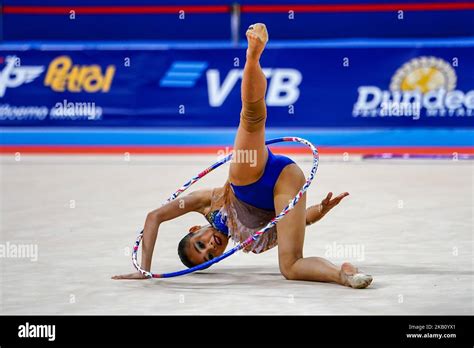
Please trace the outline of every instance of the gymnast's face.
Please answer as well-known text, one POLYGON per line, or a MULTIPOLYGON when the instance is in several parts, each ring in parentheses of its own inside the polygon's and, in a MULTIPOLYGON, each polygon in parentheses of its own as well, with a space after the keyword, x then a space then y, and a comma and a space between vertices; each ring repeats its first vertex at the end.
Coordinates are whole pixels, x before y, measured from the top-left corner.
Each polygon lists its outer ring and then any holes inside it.
POLYGON ((193 264, 197 265, 219 256, 223 254, 228 243, 228 237, 217 230, 210 226, 200 227, 202 226, 194 226, 188 231, 192 234, 189 240, 186 253, 189 259, 193 264))

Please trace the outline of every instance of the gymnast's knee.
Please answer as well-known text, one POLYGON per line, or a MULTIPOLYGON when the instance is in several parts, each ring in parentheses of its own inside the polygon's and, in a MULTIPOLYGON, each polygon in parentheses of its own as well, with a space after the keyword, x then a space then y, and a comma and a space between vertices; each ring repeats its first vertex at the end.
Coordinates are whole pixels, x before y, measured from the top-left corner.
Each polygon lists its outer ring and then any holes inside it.
POLYGON ((160 216, 159 210, 157 209, 152 211, 151 211, 147 214, 146 219, 146 223, 154 223, 159 220, 160 216))
POLYGON ((284 262, 280 261, 279 264, 280 271, 284 278, 288 280, 297 280, 299 279, 297 270, 295 266, 295 265, 299 258, 295 258, 290 261, 286 261, 284 262))
POLYGON ((251 102, 243 101, 243 104, 240 116, 240 123, 242 127, 246 130, 250 132, 254 132, 261 129, 265 127, 266 115, 266 108, 264 98, 263 98, 255 102, 251 102))

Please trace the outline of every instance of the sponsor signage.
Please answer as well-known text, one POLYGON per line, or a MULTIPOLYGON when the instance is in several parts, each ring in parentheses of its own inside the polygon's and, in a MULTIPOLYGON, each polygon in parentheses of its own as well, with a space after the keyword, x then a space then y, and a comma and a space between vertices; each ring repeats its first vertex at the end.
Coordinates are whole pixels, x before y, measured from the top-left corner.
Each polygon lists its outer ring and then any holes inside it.
MULTIPOLYGON (((0 126, 112 126, 235 127, 238 123, 240 108, 240 87, 245 57, 244 49, 220 48, 216 49, 144 50, 102 50, 88 49, 80 51, 0 51, 0 126)), ((415 48, 392 47, 372 48, 269 48, 265 53, 261 63, 268 82, 266 101, 268 108, 268 125, 278 127, 472 127, 474 123, 474 47, 447 47, 415 48)))

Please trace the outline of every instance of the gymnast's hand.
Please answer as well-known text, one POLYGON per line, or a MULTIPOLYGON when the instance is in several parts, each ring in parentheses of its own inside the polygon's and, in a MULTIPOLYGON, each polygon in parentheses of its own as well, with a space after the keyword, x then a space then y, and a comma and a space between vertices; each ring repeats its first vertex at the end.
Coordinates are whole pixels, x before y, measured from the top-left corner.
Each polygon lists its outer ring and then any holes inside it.
POLYGON ((135 272, 133 273, 113 276, 111 279, 118 280, 132 280, 145 279, 149 279, 143 275, 143 274, 139 272, 135 272))
POLYGON ((342 199, 350 194, 346 192, 340 194, 336 197, 332 199, 333 193, 329 192, 326 197, 322 200, 320 204, 315 205, 308 208, 306 214, 306 225, 310 225, 320 220, 325 215, 333 208, 340 203, 342 199))

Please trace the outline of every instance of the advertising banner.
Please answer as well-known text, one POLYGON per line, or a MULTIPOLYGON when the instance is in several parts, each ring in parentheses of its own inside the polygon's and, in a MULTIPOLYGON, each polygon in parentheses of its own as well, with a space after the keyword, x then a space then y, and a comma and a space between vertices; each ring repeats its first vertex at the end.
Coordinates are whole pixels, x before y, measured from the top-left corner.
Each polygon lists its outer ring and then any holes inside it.
MULTIPOLYGON (((79 50, 0 50, 0 126, 81 126, 234 127, 238 124, 241 105, 240 86, 245 60, 245 48, 209 48, 197 49, 105 49, 87 48, 79 50)), ((268 80, 266 99, 269 127, 474 127, 474 47, 467 45, 458 47, 316 47, 268 48, 263 55, 261 63, 268 80)))

